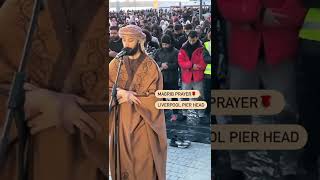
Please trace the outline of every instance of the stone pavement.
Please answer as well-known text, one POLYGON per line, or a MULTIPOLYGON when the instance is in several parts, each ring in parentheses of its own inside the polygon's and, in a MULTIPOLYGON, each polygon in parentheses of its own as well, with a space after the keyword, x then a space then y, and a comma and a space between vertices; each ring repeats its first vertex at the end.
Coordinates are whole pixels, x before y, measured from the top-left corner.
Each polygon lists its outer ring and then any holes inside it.
POLYGON ((169 146, 168 147, 167 173, 167 180, 211 180, 211 145, 209 144, 200 143, 192 142, 190 147, 185 149, 177 148, 169 146))
MULTIPOLYGON (((211 145, 209 144, 200 143, 192 142, 190 147, 185 149, 178 148, 172 147, 168 145, 167 166, 167 180, 211 180, 211 145)), ((168 139, 168 143, 171 141, 168 139)), ((111 177, 108 178, 111 180, 111 177)))
POLYGON ((166 114, 166 119, 167 135, 168 139, 172 138, 175 135, 183 139, 187 139, 194 142, 197 142, 209 144, 211 143, 211 135, 210 120, 210 116, 208 116, 204 119, 200 120, 197 116, 194 111, 190 110, 187 119, 183 120, 181 120, 183 115, 179 114, 178 116, 178 120, 173 122, 169 120, 171 116, 167 115, 166 114))

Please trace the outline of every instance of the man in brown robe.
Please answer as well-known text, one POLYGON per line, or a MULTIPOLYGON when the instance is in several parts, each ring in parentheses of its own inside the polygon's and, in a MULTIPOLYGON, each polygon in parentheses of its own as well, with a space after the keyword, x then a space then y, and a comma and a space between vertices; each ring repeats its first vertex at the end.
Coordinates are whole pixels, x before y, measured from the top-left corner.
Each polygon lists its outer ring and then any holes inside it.
MULTIPOLYGON (((49 0, 39 15, 37 28, 32 39, 33 43, 29 58, 27 69, 26 99, 25 108, 27 124, 30 129, 28 170, 29 180, 102 180, 108 178, 108 153, 107 148, 108 144, 107 101, 107 65, 105 61, 106 53, 106 17, 105 12, 107 8, 102 0, 49 0)), ((14 74, 17 70, 31 15, 34 0, 6 0, 0 9, 0 133, 2 134, 9 88, 14 74)), ((14 123, 10 132, 10 142, 8 152, 5 160, 0 168, 0 180, 17 180, 17 154, 18 141, 14 123)))
MULTIPOLYGON (((116 179, 143 180, 166 180, 167 139, 164 114, 163 110, 159 110, 155 108, 155 104, 159 99, 155 97, 155 91, 163 89, 163 81, 161 72, 155 61, 145 54, 144 47, 145 36, 140 27, 133 25, 129 25, 120 29, 119 33, 123 43, 124 48, 128 49, 128 55, 123 57, 123 65, 121 68, 118 84, 117 98, 119 103, 118 108, 118 112, 115 112, 114 104, 109 120, 110 134, 109 157, 111 168, 112 179, 115 180, 115 166, 114 162, 115 156, 113 139, 114 135, 114 129, 115 113, 118 113, 119 121, 119 141, 120 167, 120 173, 116 179)), ((120 59, 113 59, 109 65, 109 96, 116 79, 117 71, 120 59)))

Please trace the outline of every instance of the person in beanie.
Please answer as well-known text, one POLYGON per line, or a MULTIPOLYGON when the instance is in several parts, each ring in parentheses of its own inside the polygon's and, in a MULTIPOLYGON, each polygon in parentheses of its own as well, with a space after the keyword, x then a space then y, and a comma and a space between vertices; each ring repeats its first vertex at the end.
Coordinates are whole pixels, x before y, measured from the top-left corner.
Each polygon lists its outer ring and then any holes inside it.
POLYGON ((179 51, 180 49, 185 42, 187 41, 187 37, 185 33, 183 31, 183 26, 181 24, 177 24, 174 26, 175 40, 176 38, 175 49, 176 47, 179 51))
MULTIPOLYGON (((179 51, 173 46, 172 41, 170 36, 166 34, 162 36, 161 41, 161 48, 156 51, 154 57, 155 60, 159 66, 161 71, 163 75, 164 85, 164 89, 167 90, 178 90, 178 55, 179 51)), ((176 119, 176 117, 172 116, 172 119, 176 119)))
MULTIPOLYGON (((179 76, 178 69, 178 55, 179 51, 173 46, 172 37, 170 37, 170 36, 166 34, 162 36, 161 41, 161 48, 156 51, 154 57, 159 67, 162 72, 164 80, 164 89, 167 90, 178 90, 178 80, 179 76)), ((179 147, 185 148, 186 147, 190 145, 190 143, 185 144, 182 140, 178 141, 176 130, 174 130, 173 135, 170 142, 170 146, 179 147)), ((176 110, 169 110, 170 120, 173 124, 176 124, 177 117, 178 111, 176 110)), ((171 99, 167 98, 169 99, 165 99, 170 101, 171 99)), ((173 99, 171 100, 175 100, 177 99, 173 99)))
MULTIPOLYGON (((200 93, 200 97, 194 100, 203 100, 204 94, 204 72, 206 68, 206 64, 204 60, 203 51, 203 47, 199 39, 198 35, 196 31, 191 31, 188 35, 188 40, 182 47, 179 52, 178 57, 178 62, 181 69, 182 89, 183 90, 198 90, 200 93)), ((204 118, 205 114, 204 110, 198 110, 198 117, 200 118, 204 118)), ((187 115, 187 111, 183 109, 183 116, 186 117, 187 115)))

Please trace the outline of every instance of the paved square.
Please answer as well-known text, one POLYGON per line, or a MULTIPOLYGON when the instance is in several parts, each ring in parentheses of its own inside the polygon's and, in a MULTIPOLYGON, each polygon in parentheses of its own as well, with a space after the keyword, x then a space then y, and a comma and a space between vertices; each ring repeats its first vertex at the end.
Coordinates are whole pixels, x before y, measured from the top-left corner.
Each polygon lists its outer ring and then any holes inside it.
MULTIPOLYGON (((192 142, 190 147, 185 149, 178 148, 172 147, 168 144, 167 175, 167 180, 211 180, 211 148, 210 144, 192 142)), ((109 179, 111 180, 111 176, 109 179)), ((167 141, 170 142, 170 140, 167 141)))
POLYGON ((167 180, 211 180, 211 148, 210 144, 192 142, 190 147, 185 149, 178 148, 172 147, 168 145, 167 173, 167 180))

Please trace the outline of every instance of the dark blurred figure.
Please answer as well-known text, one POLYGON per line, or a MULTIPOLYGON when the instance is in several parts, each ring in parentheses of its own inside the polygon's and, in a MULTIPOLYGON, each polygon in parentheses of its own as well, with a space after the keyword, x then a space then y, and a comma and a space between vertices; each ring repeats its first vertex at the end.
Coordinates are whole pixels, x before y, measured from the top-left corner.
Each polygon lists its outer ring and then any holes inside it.
POLYGON ((211 100, 211 81, 212 83, 211 75, 212 69, 211 71, 212 57, 211 50, 212 52, 211 45, 211 31, 209 31, 207 35, 208 41, 207 40, 204 44, 203 54, 205 63, 207 64, 204 73, 205 74, 204 81, 204 97, 207 103, 208 107, 207 109, 206 107, 206 113, 209 114, 210 114, 211 110, 210 106, 211 100))
POLYGON ((194 16, 193 15, 192 20, 191 22, 193 26, 196 26, 200 24, 200 22, 198 16, 194 16))
MULTIPOLYGON (((170 36, 166 34, 162 36, 161 41, 161 48, 157 50, 156 51, 154 57, 155 60, 159 66, 161 71, 162 71, 164 84, 164 89, 167 90, 178 90, 178 55, 179 51, 173 46, 172 39, 170 36)), ((171 116, 171 120, 175 120, 177 119, 176 114, 177 114, 177 110, 173 110, 173 112, 171 116)))
POLYGON ((161 27, 157 24, 155 23, 154 23, 151 28, 152 32, 151 30, 152 34, 152 36, 156 37, 157 39, 161 39, 162 31, 161 27))
POLYGON ((169 24, 166 30, 169 30, 173 32, 174 30, 174 28, 172 24, 169 24))
POLYGON ((111 26, 109 29, 109 57, 110 57, 114 58, 122 49, 123 47, 122 40, 119 36, 118 32, 119 28, 116 26, 111 26))
POLYGON ((318 163, 319 159, 320 147, 319 139, 320 135, 319 126, 320 128, 319 116, 320 98, 319 91, 320 93, 319 74, 320 46, 320 1, 311 0, 307 1, 304 1, 304 6, 308 8, 308 12, 305 18, 304 23, 300 32, 300 56, 298 64, 299 73, 298 78, 298 93, 299 101, 300 119, 303 125, 306 129, 308 133, 308 141, 302 157, 301 164, 309 176, 307 180, 317 180, 319 176, 319 167, 318 163))
POLYGON ((183 30, 183 26, 180 24, 176 24, 174 27, 175 38, 176 40, 175 48, 177 48, 179 50, 182 46, 187 40, 187 37, 183 30))
POLYGON ((170 37, 172 45, 175 47, 174 45, 176 44, 176 39, 175 41, 174 33, 171 31, 167 29, 164 33, 164 35, 168 35, 170 37))
MULTIPOLYGON (((179 51, 173 46, 172 39, 173 38, 166 34, 162 36, 161 41, 161 48, 157 50, 156 51, 154 57, 154 58, 161 70, 163 75, 164 86, 164 90, 178 90, 178 80, 179 76, 178 71, 178 55, 179 51)), ((170 113, 165 113, 170 116, 169 120, 174 124, 172 137, 170 141, 170 146, 182 148, 186 148, 190 146, 190 141, 185 139, 185 135, 180 133, 178 137, 176 127, 178 111, 179 110, 168 110, 166 111, 170 113)), ((172 101, 171 100, 177 101, 177 99, 172 99, 168 98, 166 100, 172 101)))
POLYGON ((1 7, 6 0, 0 0, 0 9, 1 7))
POLYGON ((152 41, 152 36, 151 34, 148 30, 144 29, 143 32, 146 36, 146 42, 145 47, 147 54, 151 55, 153 54, 155 50, 159 48, 159 46, 156 42, 152 41))

